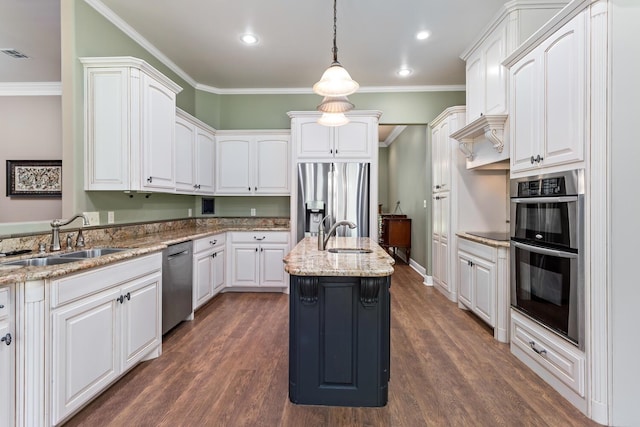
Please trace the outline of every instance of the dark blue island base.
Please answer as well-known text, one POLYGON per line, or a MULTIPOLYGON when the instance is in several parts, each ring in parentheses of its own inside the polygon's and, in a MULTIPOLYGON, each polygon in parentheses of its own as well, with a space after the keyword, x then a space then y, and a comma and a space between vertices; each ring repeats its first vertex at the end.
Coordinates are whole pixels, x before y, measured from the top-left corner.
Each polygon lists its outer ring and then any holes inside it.
POLYGON ((298 404, 360 407, 380 407, 386 405, 388 398, 388 383, 390 375, 390 294, 391 276, 379 277, 337 277, 295 276, 291 275, 290 280, 289 386, 289 397, 292 402, 298 404))

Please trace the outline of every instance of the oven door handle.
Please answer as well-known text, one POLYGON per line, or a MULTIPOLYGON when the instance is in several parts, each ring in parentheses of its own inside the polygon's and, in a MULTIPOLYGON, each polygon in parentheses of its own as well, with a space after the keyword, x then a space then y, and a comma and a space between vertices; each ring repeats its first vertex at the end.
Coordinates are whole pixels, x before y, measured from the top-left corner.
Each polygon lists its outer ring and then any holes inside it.
POLYGON ((516 203, 536 204, 537 203, 557 203, 576 202, 579 198, 576 196, 560 196, 556 197, 541 197, 519 198, 511 198, 511 202, 516 203))
POLYGON ((562 251, 546 248, 542 248, 538 246, 529 245, 518 242, 511 240, 511 244, 515 247, 530 251, 531 252, 563 258, 576 259, 578 258, 578 254, 569 252, 562 251))

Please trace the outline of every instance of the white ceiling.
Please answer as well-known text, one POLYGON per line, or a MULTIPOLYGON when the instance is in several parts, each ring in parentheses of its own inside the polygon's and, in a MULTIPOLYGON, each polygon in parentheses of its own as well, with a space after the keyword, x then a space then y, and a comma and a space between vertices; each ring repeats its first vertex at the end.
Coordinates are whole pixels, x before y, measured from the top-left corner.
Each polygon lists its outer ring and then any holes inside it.
MULTIPOLYGON (((259 91, 263 89, 290 91, 309 90, 332 60, 333 1, 329 0, 188 0, 90 0, 110 9, 194 81, 208 89, 231 93, 235 90, 259 91), (248 47, 241 44, 238 37, 245 32, 254 32, 260 39, 259 45, 248 47)), ((406 90, 436 86, 460 86, 465 84, 464 63, 459 57, 500 10, 506 0, 338 0, 338 58, 364 91, 386 89, 406 90), (414 73, 407 78, 399 78, 395 73, 402 64, 412 68, 414 73), (415 34, 420 30, 430 30, 431 37, 423 41, 415 40, 415 34)), ((26 54, 32 59, 19 61, 0 54, 0 82, 60 81, 60 27, 59 0, 0 0, 0 48, 14 48, 26 54)))

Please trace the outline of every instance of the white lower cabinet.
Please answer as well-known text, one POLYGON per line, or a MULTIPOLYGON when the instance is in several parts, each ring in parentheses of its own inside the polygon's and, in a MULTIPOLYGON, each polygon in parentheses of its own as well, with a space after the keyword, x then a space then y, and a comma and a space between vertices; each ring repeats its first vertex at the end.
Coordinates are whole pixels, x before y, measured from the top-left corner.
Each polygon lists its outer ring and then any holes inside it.
POLYGON ((225 281, 225 234, 219 234, 199 239, 194 242, 193 269, 193 308, 196 309, 206 303, 224 287, 225 281))
POLYGON ((13 303, 13 295, 11 286, 0 287, 0 426, 10 426, 15 425, 15 350, 16 346, 15 341, 13 303))
POLYGON ((161 257, 157 254, 65 277, 52 283, 51 338, 51 397, 52 423, 57 424, 66 419, 105 389, 115 380, 155 350, 159 355, 161 342, 161 257))
POLYGON ((500 342, 508 342, 509 323, 509 297, 508 274, 507 268, 508 264, 508 248, 491 246, 471 241, 461 238, 458 242, 457 269, 458 287, 458 303, 470 310, 485 322, 494 328, 494 337, 500 342))
POLYGON ((286 288, 288 284, 288 278, 283 266, 283 259, 289 250, 289 232, 232 232, 230 240, 230 250, 231 254, 229 264, 231 287, 271 287, 286 288))

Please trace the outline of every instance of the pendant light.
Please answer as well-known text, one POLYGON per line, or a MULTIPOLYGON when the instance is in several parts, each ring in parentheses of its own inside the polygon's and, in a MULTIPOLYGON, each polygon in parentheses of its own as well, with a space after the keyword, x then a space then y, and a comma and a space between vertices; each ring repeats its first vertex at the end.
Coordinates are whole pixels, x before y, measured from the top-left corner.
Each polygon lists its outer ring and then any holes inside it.
POLYGON ((355 107, 348 99, 347 96, 355 92, 359 87, 358 83, 351 79, 349 74, 338 61, 337 56, 337 0, 334 0, 333 50, 333 61, 329 68, 324 72, 320 80, 313 87, 314 92, 324 97, 323 101, 318 105, 317 110, 324 113, 317 123, 328 126, 339 126, 348 123, 348 118, 343 114, 355 107))

